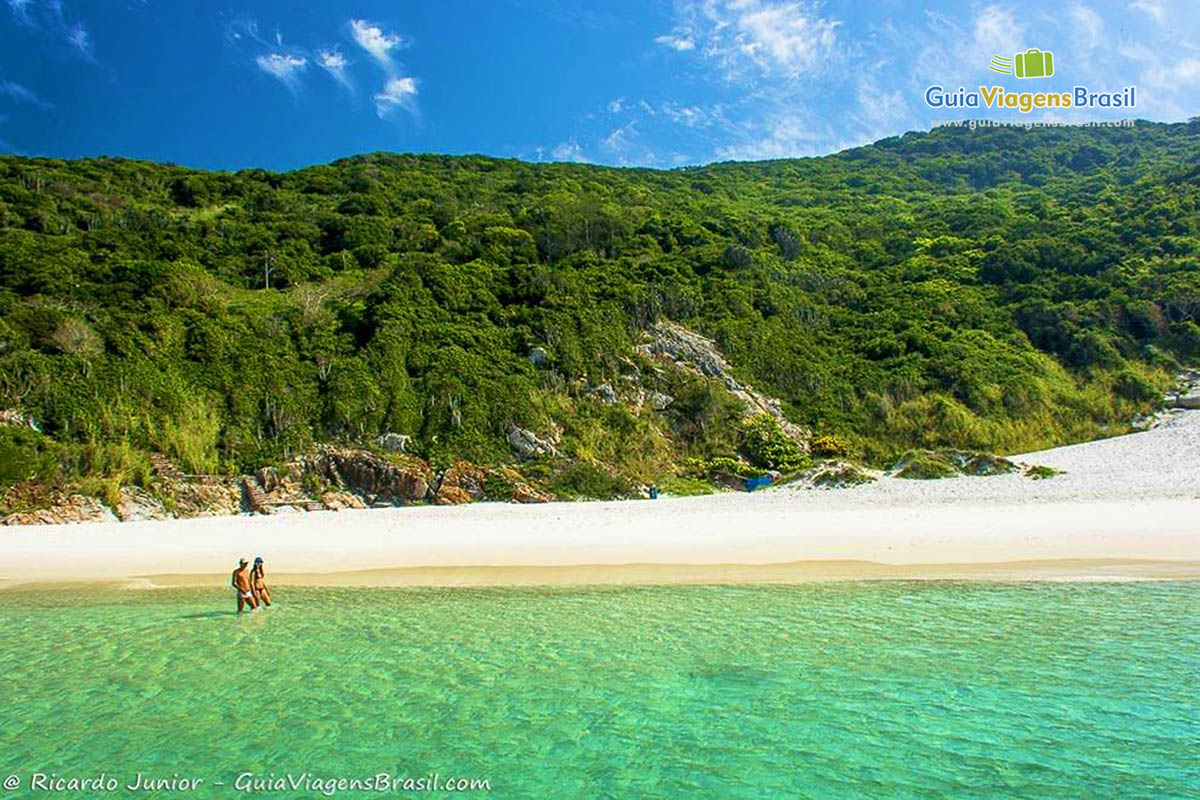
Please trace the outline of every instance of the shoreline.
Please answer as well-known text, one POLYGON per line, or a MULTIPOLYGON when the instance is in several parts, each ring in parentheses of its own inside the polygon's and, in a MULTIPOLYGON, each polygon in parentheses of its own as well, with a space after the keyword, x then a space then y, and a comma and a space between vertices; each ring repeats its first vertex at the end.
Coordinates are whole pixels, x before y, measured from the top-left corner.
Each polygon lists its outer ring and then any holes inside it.
POLYGON ((812 490, 786 485, 759 491, 661 499, 533 504, 481 503, 137 522, 0 528, 0 590, 30 584, 116 583, 129 586, 224 585, 238 557, 265 556, 270 581, 278 585, 387 586, 550 585, 592 583, 709 583, 895 579, 1042 580, 1200 578, 1200 411, 1181 412, 1149 431, 1013 457, 1014 461, 1051 466, 1064 474, 1037 482, 1016 474, 923 481, 888 478, 854 488, 812 490))
POLYGON ((830 505, 830 499, 783 488, 768 492, 635 502, 561 503, 535 507, 500 504, 362 510, 268 517, 218 517, 164 522, 110 523, 17 529, 0 533, 0 587, 32 583, 133 582, 143 585, 223 585, 236 557, 264 554, 272 582, 278 585, 483 585, 509 584, 715 582, 944 577, 956 578, 1067 579, 1099 575, 1200 577, 1200 505, 1188 498, 1006 505, 959 503, 896 505, 853 503, 830 505))

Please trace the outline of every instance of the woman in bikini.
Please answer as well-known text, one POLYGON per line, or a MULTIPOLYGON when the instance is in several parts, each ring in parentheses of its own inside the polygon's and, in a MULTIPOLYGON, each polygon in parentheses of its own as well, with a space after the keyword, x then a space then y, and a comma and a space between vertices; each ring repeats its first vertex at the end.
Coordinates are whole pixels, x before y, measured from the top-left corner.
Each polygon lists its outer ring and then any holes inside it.
POLYGON ((268 607, 271 606, 270 592, 265 582, 265 575, 263 558, 260 556, 256 556, 251 572, 251 577, 254 594, 260 604, 268 607))

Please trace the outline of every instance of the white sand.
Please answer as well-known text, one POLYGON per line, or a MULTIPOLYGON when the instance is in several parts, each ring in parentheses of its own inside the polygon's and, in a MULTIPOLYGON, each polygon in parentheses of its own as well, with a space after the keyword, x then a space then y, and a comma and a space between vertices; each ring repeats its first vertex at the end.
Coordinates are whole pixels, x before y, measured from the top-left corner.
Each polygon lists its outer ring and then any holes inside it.
POLYGON ((869 486, 825 491, 781 487, 765 491, 643 501, 401 508, 254 517, 244 516, 158 522, 0 528, 0 582, 143 579, 143 585, 222 582, 238 556, 264 555, 277 583, 428 584, 642 581, 798 580, 858 577, 934 577, 1095 579, 1200 576, 1200 412, 1185 412, 1149 432, 1015 457, 1020 461, 1067 470, 1067 474, 1039 482, 1015 475, 924 481, 885 479, 869 486))

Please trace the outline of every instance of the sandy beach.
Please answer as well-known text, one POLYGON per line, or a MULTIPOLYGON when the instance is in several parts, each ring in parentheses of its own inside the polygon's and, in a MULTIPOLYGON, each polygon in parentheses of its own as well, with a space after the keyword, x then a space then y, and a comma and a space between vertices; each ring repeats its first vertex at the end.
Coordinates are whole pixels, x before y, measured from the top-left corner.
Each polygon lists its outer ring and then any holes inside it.
POLYGON ((1017 461, 1066 471, 1041 482, 1016 474, 923 481, 888 478, 857 488, 822 490, 783 486, 757 492, 640 501, 399 508, 129 523, 16 527, 0 530, 0 585, 120 581, 132 586, 221 585, 238 556, 265 555, 276 584, 371 585, 458 585, 548 583, 797 581, 863 578, 916 578, 1104 580, 1200 577, 1200 412, 1178 412, 1151 431, 1013 457, 1017 461))

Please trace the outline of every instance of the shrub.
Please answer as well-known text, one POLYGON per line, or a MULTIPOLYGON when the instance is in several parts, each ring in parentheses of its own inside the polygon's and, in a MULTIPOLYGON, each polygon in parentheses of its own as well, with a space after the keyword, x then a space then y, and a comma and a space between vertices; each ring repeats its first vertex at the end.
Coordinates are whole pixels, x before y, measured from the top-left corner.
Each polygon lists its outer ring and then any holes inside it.
POLYGON ((855 465, 842 463, 820 468, 811 479, 812 485, 819 488, 833 488, 850 487, 873 482, 875 478, 870 474, 855 465))
POLYGON ((990 453, 965 451, 945 448, 937 450, 914 450, 906 452, 894 467, 896 478, 935 479, 955 476, 960 474, 970 476, 986 476, 1006 473, 1015 469, 1016 465, 1007 459, 990 453))
POLYGON ((849 441, 844 437, 832 434, 823 434, 814 437, 810 444, 810 452, 814 457, 831 458, 840 458, 848 456, 852 449, 849 441))
POLYGON ((629 496, 631 487, 620 478, 609 473, 599 466, 588 462, 578 461, 568 466, 551 480, 551 489, 554 494, 575 499, 606 499, 629 496))
POLYGON ((1126 369, 1118 374, 1114 383, 1114 391, 1120 397, 1136 402, 1149 402, 1162 396, 1161 394, 1151 382, 1134 371, 1126 369))
POLYGON ((799 445, 784 432, 775 418, 766 414, 761 414, 747 420, 742 427, 743 448, 752 464, 759 467, 787 472, 801 469, 809 463, 809 459, 799 445))
POLYGON ((711 494, 714 492, 714 486, 706 480, 684 476, 668 476, 656 483, 662 493, 675 496, 695 496, 711 494))
POLYGON ((1062 471, 1043 465, 1034 465, 1027 468, 1024 474, 1027 477, 1034 480, 1039 480, 1048 479, 1064 473, 1062 471))
POLYGON ((718 457, 710 459, 691 458, 685 462, 685 468, 691 475, 713 477, 728 476, 744 478, 757 476, 762 471, 745 462, 731 457, 718 457))
POLYGON ((902 457, 895 473, 895 478, 927 480, 947 478, 956 476, 958 472, 954 466, 944 459, 940 458, 934 453, 927 451, 911 451, 902 457))
POLYGON ((0 486, 5 488, 26 480, 43 481, 47 480, 59 473, 59 460, 62 449, 50 438, 30 429, 0 425, 0 486))

